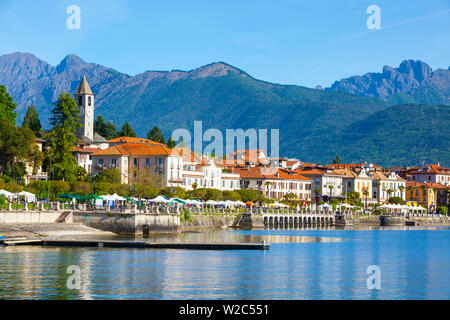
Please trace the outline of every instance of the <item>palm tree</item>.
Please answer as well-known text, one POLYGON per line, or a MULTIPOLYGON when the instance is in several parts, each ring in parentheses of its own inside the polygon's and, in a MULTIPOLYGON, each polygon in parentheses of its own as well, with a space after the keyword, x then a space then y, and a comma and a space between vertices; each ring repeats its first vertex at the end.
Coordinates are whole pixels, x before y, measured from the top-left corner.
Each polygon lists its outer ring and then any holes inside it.
POLYGON ((444 193, 446 197, 446 203, 447 207, 450 207, 450 189, 448 188, 444 190, 444 193))
POLYGON ((316 202, 316 206, 318 206, 319 201, 320 189, 316 188, 315 190, 314 188, 314 193, 316 197, 315 196, 316 202))
POLYGON ((331 200, 334 186, 330 185, 328 187, 330 190, 330 202, 331 200))
POLYGON ((390 200, 390 196, 394 190, 390 188, 389 189, 388 188, 386 192, 388 193, 388 202, 390 200))
POLYGON ((364 195, 365 199, 365 207, 367 210, 367 204, 369 192, 367 189, 363 189, 362 194, 364 195))
POLYGON ((378 203, 380 203, 381 195, 381 193, 379 189, 380 189, 381 183, 379 182, 376 183, 377 190, 378 200, 379 198, 378 203))
POLYGON ((408 186, 407 189, 408 190, 410 191, 410 200, 413 201, 414 199, 414 193, 413 195, 415 188, 415 186, 411 185, 412 186, 408 186))
POLYGON ((400 197, 403 198, 403 192, 405 188, 403 185, 399 186, 398 188, 400 191, 400 197))
POLYGON ((270 198, 270 188, 272 183, 269 181, 265 181, 264 184, 266 188, 267 192, 267 197, 270 198))

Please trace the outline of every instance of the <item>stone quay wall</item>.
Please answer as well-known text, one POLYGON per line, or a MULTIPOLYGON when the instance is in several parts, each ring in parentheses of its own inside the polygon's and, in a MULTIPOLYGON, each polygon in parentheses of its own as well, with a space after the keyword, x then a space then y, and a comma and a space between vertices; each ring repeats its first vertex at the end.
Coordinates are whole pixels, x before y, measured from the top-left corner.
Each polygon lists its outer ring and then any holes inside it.
POLYGON ((215 215, 212 214, 208 215, 191 215, 191 219, 189 221, 185 221, 181 222, 181 231, 201 228, 212 228, 227 227, 231 227, 235 226, 235 222, 239 215, 235 214, 223 215, 215 215))
MULTIPOLYGON (((60 211, 16 211, 13 210, 9 211, 0 211, 0 223, 54 223, 57 219, 63 213, 60 211)), ((68 216, 67 222, 71 223, 71 216, 68 216)))
POLYGON ((81 223, 90 227, 104 231, 109 231, 118 234, 131 234, 154 233, 167 233, 178 232, 180 225, 180 217, 176 215, 152 214, 140 214, 118 213, 90 212, 76 211, 73 214, 73 223, 81 223))

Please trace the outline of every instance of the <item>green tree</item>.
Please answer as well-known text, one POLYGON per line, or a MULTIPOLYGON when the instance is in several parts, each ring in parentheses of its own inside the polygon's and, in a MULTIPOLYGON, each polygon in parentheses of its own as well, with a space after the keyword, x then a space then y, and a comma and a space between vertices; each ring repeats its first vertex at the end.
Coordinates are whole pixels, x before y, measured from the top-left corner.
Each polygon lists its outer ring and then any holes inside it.
POLYGON ((37 196, 38 199, 41 198, 41 195, 43 191, 47 191, 48 187, 48 181, 42 180, 36 180, 27 185, 27 190, 33 193, 37 196))
POLYGON ((16 127, 8 120, 0 120, 0 173, 8 176, 16 181, 22 179, 25 174, 25 164, 32 165, 34 173, 41 164, 42 164, 43 156, 36 143, 36 138, 31 129, 27 128, 16 127))
POLYGON ((400 197, 392 197, 389 199, 389 203, 396 204, 404 205, 403 204, 405 203, 403 199, 400 197))
POLYGON ((205 188, 196 188, 196 189, 189 191, 188 190, 188 195, 198 200, 206 201, 207 199, 207 189, 205 188))
POLYGON ((72 181, 77 179, 77 170, 78 166, 72 153, 73 146, 78 140, 75 133, 82 126, 78 116, 79 112, 75 101, 70 94, 63 92, 55 103, 50 120, 51 125, 53 125, 53 129, 43 137, 48 141, 48 150, 46 154, 51 164, 49 175, 54 179, 59 179, 72 181))
POLYGON ((34 105, 27 107, 27 111, 22 124, 22 127, 26 127, 31 129, 37 138, 41 136, 40 131, 42 128, 36 108, 34 105))
POLYGON ((0 120, 7 120, 11 122, 14 126, 16 124, 16 120, 17 114, 15 111, 17 105, 13 102, 13 98, 11 97, 7 91, 5 86, 4 85, 0 85, 0 120))
POLYGON ((164 136, 160 129, 156 126, 155 126, 147 133, 147 137, 150 141, 151 140, 162 143, 166 144, 164 136))
POLYGON ((178 198, 185 199, 187 195, 186 191, 183 188, 179 187, 165 187, 160 190, 160 194, 163 195, 168 198, 178 198))
POLYGON ((297 199, 297 195, 293 193, 288 193, 284 195, 284 199, 287 201, 291 201, 295 199, 296 197, 297 199))
POLYGON ((258 202, 265 202, 266 200, 265 196, 263 195, 261 191, 250 189, 237 189, 239 190, 235 190, 241 197, 242 201, 247 202, 245 201, 258 202))
POLYGON ((119 131, 119 136, 124 137, 136 137, 136 135, 130 124, 127 122, 126 122, 121 129, 120 133, 119 131))
POLYGON ((353 191, 349 191, 347 194, 347 203, 351 205, 354 205, 359 202, 360 196, 359 192, 353 191))
POLYGON ((227 190, 222 192, 223 198, 223 200, 238 201, 242 200, 240 194, 237 192, 235 191, 231 191, 227 190))
POLYGON ((339 155, 338 157, 337 155, 333 161, 333 164, 340 164, 341 162, 339 155))
POLYGON ((109 168, 103 170, 95 176, 95 181, 99 183, 105 182, 107 183, 120 184, 121 182, 121 175, 120 171, 116 168, 109 168))
POLYGON ((223 194, 222 196, 222 191, 218 190, 219 189, 207 188, 207 192, 206 196, 207 200, 211 200, 218 201, 222 200, 223 194))
POLYGON ((64 181, 49 181, 50 187, 50 199, 55 200, 59 194, 65 193, 69 191, 70 190, 70 186, 68 182, 64 181))
POLYGON ((167 146, 170 148, 175 148, 176 146, 176 142, 171 138, 173 137, 170 137, 167 143, 167 146))
POLYGON ((444 206, 440 206, 438 209, 438 213, 445 215, 448 213, 448 207, 444 206))
POLYGON ((74 194, 81 195, 87 195, 91 193, 92 192, 92 188, 91 183, 87 182, 77 181, 71 181, 73 182, 69 182, 70 188, 70 192, 74 194))
POLYGON ((119 133, 116 126, 111 122, 105 122, 103 118, 99 115, 96 119, 94 123, 94 131, 96 132, 103 137, 108 140, 113 139, 119 137, 119 133))

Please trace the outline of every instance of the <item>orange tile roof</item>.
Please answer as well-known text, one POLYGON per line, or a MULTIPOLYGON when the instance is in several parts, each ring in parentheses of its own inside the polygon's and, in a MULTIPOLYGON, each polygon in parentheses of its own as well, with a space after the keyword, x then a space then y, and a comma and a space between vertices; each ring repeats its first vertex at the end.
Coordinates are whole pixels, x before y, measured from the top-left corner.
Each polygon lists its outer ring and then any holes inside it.
POLYGON ((324 170, 316 168, 310 168, 306 169, 300 168, 293 171, 297 172, 298 174, 305 175, 326 175, 324 174, 333 175, 345 175, 344 173, 334 172, 335 171, 327 172, 326 169, 324 170))
POLYGON ((100 150, 102 149, 97 148, 85 147, 74 146, 72 149, 73 151, 77 152, 92 153, 100 150))
MULTIPOLYGON (((326 165, 326 167, 333 168, 349 168, 362 167, 366 167, 364 166, 368 164, 366 163, 361 163, 359 164, 332 164, 326 165)), ((382 168, 382 167, 377 165, 373 165, 374 168, 382 168)))
POLYGON ((421 167, 417 167, 413 169, 408 173, 412 174, 450 174, 450 168, 444 168, 437 164, 428 164, 426 165, 421 167), (422 170, 423 167, 427 166, 427 170, 422 170))
POLYGON ((168 156, 172 154, 172 149, 169 148, 162 145, 151 145, 131 143, 126 143, 124 144, 118 145, 102 150, 93 153, 92 156, 109 155, 114 155, 137 156, 157 156, 159 155, 168 156))
POLYGON ((111 143, 120 143, 118 142, 125 143, 145 144, 156 145, 161 145, 166 146, 165 144, 161 143, 151 140, 143 138, 131 137, 117 137, 119 138, 115 138, 108 141, 111 143))
POLYGON ((435 183, 424 183, 413 181, 407 181, 406 183, 406 187, 415 186, 413 187, 419 188, 425 186, 423 187, 430 188, 436 188, 443 189, 447 189, 450 187, 441 184, 435 183))
POLYGON ((172 151, 173 155, 182 156, 184 161, 188 162, 199 163, 203 163, 207 162, 203 155, 198 154, 186 147, 177 147, 172 149, 172 151))
POLYGON ((239 174, 241 178, 254 179, 263 179, 284 180, 303 180, 310 181, 312 180, 299 174, 294 171, 287 170, 274 168, 270 167, 251 167, 247 168, 233 168, 233 173, 239 174))
MULTIPOLYGON (((229 160, 234 159, 238 161, 239 162, 244 161, 248 163, 248 162, 257 163, 261 163, 261 160, 259 159, 260 155, 264 153, 265 154, 264 150, 257 149, 255 150, 237 150, 227 157, 229 160)), ((266 160, 265 163, 269 163, 269 159, 266 160)))

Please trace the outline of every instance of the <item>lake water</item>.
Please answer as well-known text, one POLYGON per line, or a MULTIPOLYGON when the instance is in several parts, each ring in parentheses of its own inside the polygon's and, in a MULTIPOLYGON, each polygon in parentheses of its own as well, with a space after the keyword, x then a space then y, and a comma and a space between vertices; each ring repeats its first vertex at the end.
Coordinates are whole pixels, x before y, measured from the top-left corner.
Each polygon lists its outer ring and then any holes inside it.
POLYGON ((450 228, 407 228, 344 229, 253 230, 249 231, 228 230, 211 230, 171 236, 150 237, 149 241, 192 241, 249 242, 265 240, 271 243, 270 250, 219 251, 183 250, 82 248, 0 247, 0 299, 450 299, 450 228), (79 266, 81 273, 81 289, 70 289, 66 286, 69 275, 66 270, 72 265, 79 266), (380 267, 380 289, 367 289, 367 269, 371 264, 380 267))

